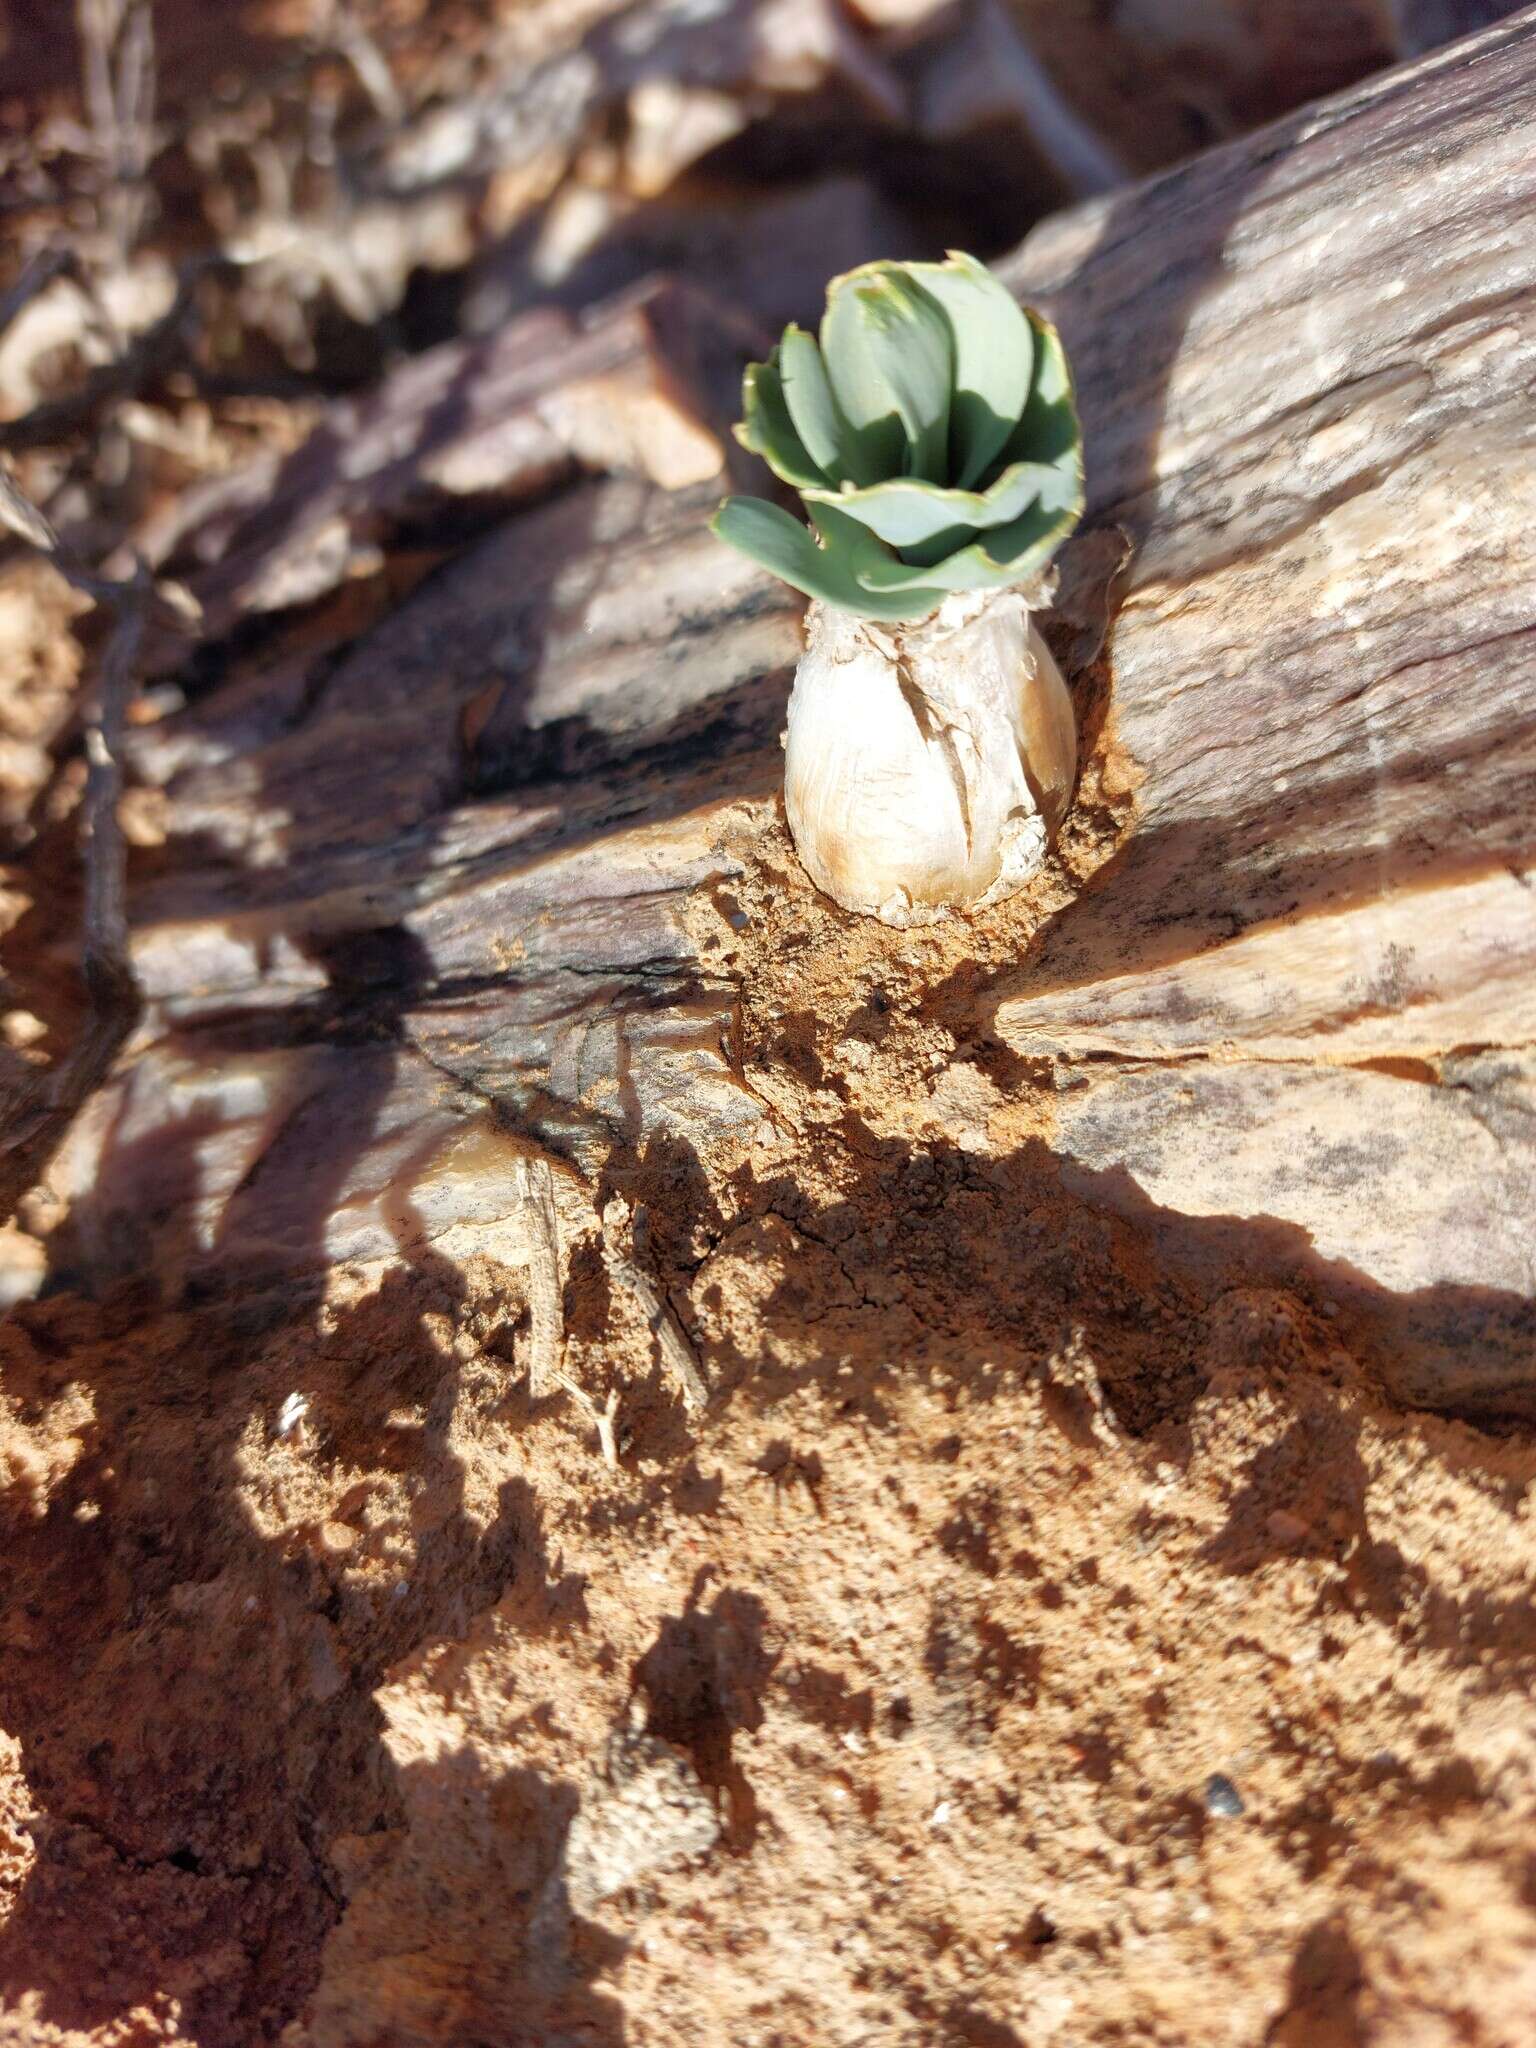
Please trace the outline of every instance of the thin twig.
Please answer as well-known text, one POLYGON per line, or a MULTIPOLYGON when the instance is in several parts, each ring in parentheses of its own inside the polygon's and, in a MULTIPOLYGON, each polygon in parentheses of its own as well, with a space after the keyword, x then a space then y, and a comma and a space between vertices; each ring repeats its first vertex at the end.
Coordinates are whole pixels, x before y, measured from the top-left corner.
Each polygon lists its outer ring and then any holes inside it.
POLYGON ((352 0, 331 0, 321 8, 317 33, 348 61, 369 98, 379 118, 393 128, 404 119, 405 105, 385 57, 352 0))
POLYGON ((87 781, 84 802, 86 849, 82 968, 87 988, 97 1013, 135 1020, 141 999, 130 961, 126 901, 126 848, 117 822, 121 789, 121 743, 154 584, 140 559, 131 579, 123 586, 118 619, 102 665, 99 718, 86 732, 87 781))
POLYGON ((54 556, 61 552, 61 544, 58 535, 40 509, 21 491, 5 468, 0 465, 0 523, 17 537, 39 551, 54 556))
POLYGON ((81 946, 82 972, 91 1013, 75 1044, 28 1095, 10 1105, 9 1128, 0 1132, 0 1218, 8 1219, 23 1196, 37 1182, 79 1108, 101 1082, 139 1017, 142 1001, 131 960, 126 909, 126 848, 118 817, 121 787, 120 747, 140 649, 151 610, 164 598, 140 559, 131 577, 118 581, 102 577, 80 563, 14 481, 0 467, 0 523, 47 557, 70 583, 115 613, 115 624, 101 664, 97 716, 85 733, 87 779, 83 810, 84 908, 81 946))
POLYGON ((100 718, 85 735, 88 772, 85 806, 85 907, 82 937, 82 970, 91 1012, 72 1050, 49 1073, 35 1096, 19 1105, 10 1131, 0 1132, 0 1217, 9 1218, 24 1195, 38 1181, 76 1113, 103 1080, 140 1015, 141 999, 128 948, 126 909, 126 850, 117 816, 121 782, 117 744, 144 626, 148 580, 141 569, 123 603, 102 666, 100 718))
POLYGON ((617 1387, 612 1388, 604 1407, 599 1409, 592 1397, 573 1379, 561 1371, 557 1376, 558 1384, 584 1408, 596 1431, 604 1463, 613 1469, 618 1467, 616 1424, 619 1395, 617 1387))
POLYGON ((90 568, 57 532, 37 505, 22 491, 4 465, 0 463, 0 526, 45 556, 64 579, 91 600, 117 609, 130 596, 163 622, 185 631, 198 625, 201 609, 186 587, 170 579, 141 581, 137 571, 128 579, 110 578, 90 568))
POLYGON ((141 229, 148 200, 147 172, 155 150, 154 118, 156 79, 153 15, 147 0, 77 0, 76 11, 82 55, 82 89, 94 153, 107 183, 101 215, 114 241, 119 262, 127 262, 141 229))
POLYGON ((656 1285, 624 1245, 626 1228, 637 1253, 645 1233, 645 1212, 642 1206, 631 1214, 622 1198, 614 1195, 602 1211, 603 1257, 611 1277, 634 1296, 657 1343, 662 1364, 678 1383, 685 1406, 695 1414, 707 1407, 709 1395, 692 1347, 675 1314, 656 1285))

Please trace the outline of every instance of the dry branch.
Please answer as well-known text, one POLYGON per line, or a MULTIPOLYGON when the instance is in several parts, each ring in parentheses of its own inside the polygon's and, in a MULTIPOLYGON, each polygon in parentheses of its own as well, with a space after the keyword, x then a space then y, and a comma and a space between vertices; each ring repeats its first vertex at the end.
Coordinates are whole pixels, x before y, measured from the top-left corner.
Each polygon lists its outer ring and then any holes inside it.
POLYGON ((29 258, 14 282, 0 298, 0 334, 4 333, 29 303, 61 278, 67 277, 84 298, 89 314, 100 332, 114 349, 121 350, 121 338, 88 267, 75 250, 62 246, 55 246, 37 251, 29 258))
POLYGON ((149 0, 75 0, 82 55, 84 103, 91 133, 91 143, 105 183, 102 214, 118 260, 125 262, 140 234, 149 200, 147 177, 155 146, 156 61, 153 10, 149 0))
POLYGON ((102 1082, 141 1012, 141 997, 131 958, 126 900, 126 848, 117 812, 122 790, 122 741, 145 633, 152 620, 186 629, 188 599, 173 586, 157 586, 141 560, 127 579, 106 578, 83 565, 5 469, 0 466, 0 525, 50 560, 71 585, 112 612, 115 622, 100 665, 96 714, 83 735, 87 774, 83 813, 84 902, 81 937, 81 970, 90 1010, 77 1044, 39 1081, 5 1104, 0 1131, 0 1218, 8 1219, 27 1190, 35 1184, 79 1108, 102 1082))
POLYGON ((517 1160, 516 1173, 528 1237, 530 1337, 529 1397, 542 1400, 563 1382, 564 1322, 561 1280, 559 1224, 550 1165, 544 1158, 523 1156, 517 1160))
POLYGON ((669 1303, 638 1261, 645 1232, 645 1212, 643 1206, 631 1213, 622 1198, 614 1195, 601 1213, 604 1261, 613 1280, 633 1296, 656 1342, 663 1368, 676 1383, 688 1411, 699 1414, 707 1406, 709 1395, 693 1350, 669 1303), (629 1237, 633 1250, 626 1249, 625 1236, 629 1237))
POLYGON ((142 569, 115 600, 117 618, 101 665, 99 717, 86 731, 87 780, 84 819, 85 904, 81 940, 81 968, 89 1003, 89 1016, 74 1047, 22 1098, 6 1105, 5 1127, 0 1129, 0 1217, 9 1218, 21 1198, 37 1181, 79 1108, 103 1081, 139 1015, 140 998, 128 948, 125 905, 126 851, 116 811, 121 789, 120 744, 126 705, 131 695, 151 587, 142 569))
POLYGON ((620 1389, 612 1387, 606 1401, 600 1409, 593 1398, 572 1378, 562 1372, 558 1376, 558 1383, 586 1413, 596 1432, 603 1461, 608 1467, 616 1469, 619 1463, 616 1424, 620 1389))

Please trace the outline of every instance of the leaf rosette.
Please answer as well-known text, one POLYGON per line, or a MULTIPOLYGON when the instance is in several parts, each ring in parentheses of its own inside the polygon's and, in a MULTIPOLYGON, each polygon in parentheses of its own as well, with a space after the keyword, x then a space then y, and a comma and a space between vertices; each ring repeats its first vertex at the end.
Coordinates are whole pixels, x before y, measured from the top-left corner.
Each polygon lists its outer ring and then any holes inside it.
POLYGON ((791 324, 766 362, 749 365, 744 378, 744 419, 735 432, 803 501, 810 527, 767 500, 738 496, 724 501, 712 524, 717 536, 809 596, 867 619, 896 622, 927 617, 953 593, 1011 587, 1038 575, 1081 516, 1084 501, 1081 438, 1068 365, 1056 329, 969 256, 952 251, 945 262, 871 263, 832 281, 818 338, 791 324))

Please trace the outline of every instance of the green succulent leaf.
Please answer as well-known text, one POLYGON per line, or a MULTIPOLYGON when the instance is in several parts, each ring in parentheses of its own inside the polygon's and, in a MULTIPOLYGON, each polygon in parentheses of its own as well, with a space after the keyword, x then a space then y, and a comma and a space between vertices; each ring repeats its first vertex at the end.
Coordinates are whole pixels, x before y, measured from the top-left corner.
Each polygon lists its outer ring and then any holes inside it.
POLYGON ((830 479, 839 481, 851 474, 846 449, 851 438, 834 399, 823 360, 815 339, 794 324, 786 329, 777 352, 781 386, 791 422, 814 464, 830 479))
POLYGON ((1072 381, 1065 351, 1054 326, 1031 308, 1027 316, 1035 336, 1035 367, 1029 395, 1004 451, 1004 461, 1028 459, 1064 467, 1081 480, 1081 439, 1072 381))
POLYGON ((822 329, 822 352, 837 403, 876 464, 868 473, 874 479, 907 473, 940 484, 946 480, 954 352, 953 336, 941 307, 894 265, 873 264, 833 281, 822 329))
POLYGON ((950 435, 950 473, 960 489, 972 490, 1008 441, 1029 394, 1035 355, 1033 330, 1022 308, 1002 283, 972 257, 952 250, 943 264, 911 264, 907 269, 944 311, 954 338, 954 364, 950 435))
POLYGON ((897 562, 893 552, 861 526, 830 505, 821 504, 808 507, 824 550, 835 554, 848 568, 860 590, 858 609, 866 616, 890 621, 923 617, 936 608, 945 593, 940 587, 923 582, 902 586, 900 590, 882 589, 878 579, 897 562))
POLYGON ((781 350, 776 346, 765 363, 749 365, 743 379, 744 418, 735 431, 742 446, 761 456, 780 479, 800 489, 825 486, 828 477, 816 464, 795 427, 785 399, 780 368, 781 350))
POLYGON ((1080 506, 1054 511, 1036 502, 1012 525, 995 530, 986 537, 926 566, 894 562, 868 564, 859 579, 871 593, 883 594, 931 588, 949 592, 1005 587, 1023 581, 1042 570, 1080 517, 1080 506))
POLYGON ((941 488, 915 479, 896 479, 862 488, 837 492, 810 486, 801 492, 808 505, 829 503, 898 550, 922 544, 954 528, 981 531, 1013 522, 1038 497, 1059 505, 1070 497, 1073 480, 1052 465, 1023 461, 1012 464, 983 492, 941 488))
POLYGON ((818 508, 821 546, 812 531, 776 505, 755 498, 735 497, 725 500, 710 523, 716 536, 806 595, 860 616, 890 622, 922 617, 942 602, 943 589, 914 586, 891 592, 878 591, 862 579, 862 574, 879 565, 872 551, 878 550, 888 563, 894 560, 855 521, 838 525, 835 512, 828 524, 826 508, 818 508))

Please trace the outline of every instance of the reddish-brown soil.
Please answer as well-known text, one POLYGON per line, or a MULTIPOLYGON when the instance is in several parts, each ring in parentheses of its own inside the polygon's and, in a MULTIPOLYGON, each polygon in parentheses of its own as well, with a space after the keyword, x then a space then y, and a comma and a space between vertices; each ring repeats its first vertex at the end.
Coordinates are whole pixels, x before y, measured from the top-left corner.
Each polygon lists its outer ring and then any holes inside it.
MULTIPOLYGON (((1525 2047, 1536 2015, 1531 1443, 1385 1405, 1337 1337, 1327 1302, 1157 1266, 1133 1232, 1063 1195, 1051 1149, 1051 1091, 1025 1061, 955 1034, 970 976, 1021 936, 1041 901, 935 935, 852 928, 799 879, 778 825, 756 807, 729 821, 751 857, 737 909, 743 1076, 773 1109, 775 1137, 711 1159, 652 1151, 615 1176, 651 1207, 654 1252, 716 1395, 704 1417, 686 1417, 630 1304, 611 1295, 594 1233, 573 1245, 566 1303, 572 1376, 620 1392, 621 1464, 610 1469, 571 1401, 526 1399, 520 1271, 436 1260, 336 1289, 313 1327, 249 1309, 55 1297, 20 1309, 2 1330, 8 1583, 3 1642, 3 2033, 14 2042, 388 2044, 1058 2044, 1525 2047), (596 1851, 571 1823, 579 1803, 620 1845, 596 1851), (308 1413, 280 1435, 284 1397, 299 1392, 308 1413)), ((1067 890, 1113 846, 1117 780, 1102 742, 1077 835, 1043 892, 1067 890)))

